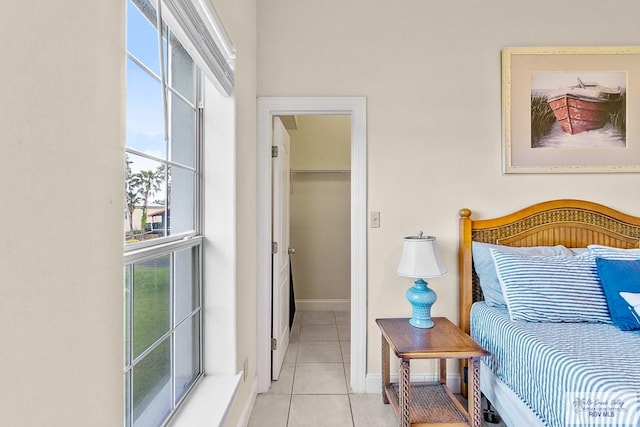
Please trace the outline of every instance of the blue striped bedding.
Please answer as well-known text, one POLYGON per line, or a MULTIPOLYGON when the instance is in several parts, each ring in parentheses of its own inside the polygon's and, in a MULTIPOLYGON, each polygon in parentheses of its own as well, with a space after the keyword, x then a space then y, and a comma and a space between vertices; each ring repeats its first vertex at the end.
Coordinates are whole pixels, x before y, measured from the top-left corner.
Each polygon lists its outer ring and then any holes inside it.
POLYGON ((482 360, 548 427, 585 426, 640 426, 638 401, 640 393, 640 331, 621 331, 611 324, 584 323, 543 323, 511 321, 506 308, 489 306, 483 302, 473 304, 471 312, 471 336, 491 354, 482 360), (593 406, 596 400, 616 391, 623 401, 617 415, 605 403, 598 408, 593 406), (623 414, 627 414, 624 423, 619 422, 623 414), (593 402, 585 400, 591 398, 593 402))

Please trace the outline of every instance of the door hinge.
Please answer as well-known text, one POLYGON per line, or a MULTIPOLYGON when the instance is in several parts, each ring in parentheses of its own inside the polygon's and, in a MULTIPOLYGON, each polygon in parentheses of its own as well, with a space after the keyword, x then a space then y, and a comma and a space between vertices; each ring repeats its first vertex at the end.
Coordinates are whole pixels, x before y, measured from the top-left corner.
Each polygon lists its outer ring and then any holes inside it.
POLYGON ((278 146, 272 146, 272 158, 277 158, 278 156, 278 146))
POLYGON ((271 340, 271 350, 277 350, 277 339, 273 338, 271 340))
POLYGON ((272 254, 277 254, 278 252, 278 243, 276 242, 272 242, 272 254))

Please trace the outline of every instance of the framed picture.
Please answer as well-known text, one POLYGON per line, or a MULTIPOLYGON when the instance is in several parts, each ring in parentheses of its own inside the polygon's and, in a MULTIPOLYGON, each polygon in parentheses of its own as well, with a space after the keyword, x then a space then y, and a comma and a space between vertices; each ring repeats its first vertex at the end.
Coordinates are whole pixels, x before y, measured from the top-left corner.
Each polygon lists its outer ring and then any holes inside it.
POLYGON ((503 129, 503 172, 508 173, 587 173, 640 172, 640 47, 513 47, 502 49, 503 129))

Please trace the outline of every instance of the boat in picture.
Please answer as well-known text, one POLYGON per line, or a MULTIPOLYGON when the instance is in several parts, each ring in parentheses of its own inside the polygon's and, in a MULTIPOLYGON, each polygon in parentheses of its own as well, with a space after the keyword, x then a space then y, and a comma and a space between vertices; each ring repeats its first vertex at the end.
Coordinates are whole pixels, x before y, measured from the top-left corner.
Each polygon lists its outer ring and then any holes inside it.
POLYGON ((563 131, 572 135, 601 128, 606 124, 609 118, 609 113, 614 105, 621 99, 622 91, 620 87, 614 89, 600 85, 594 82, 584 82, 578 77, 578 85, 563 88, 550 92, 547 96, 547 101, 563 131))

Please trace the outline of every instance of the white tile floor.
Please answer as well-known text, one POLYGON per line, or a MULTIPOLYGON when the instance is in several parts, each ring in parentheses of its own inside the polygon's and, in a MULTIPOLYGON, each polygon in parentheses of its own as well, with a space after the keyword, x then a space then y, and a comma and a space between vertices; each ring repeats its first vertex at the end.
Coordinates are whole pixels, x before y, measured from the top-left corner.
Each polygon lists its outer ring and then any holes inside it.
POLYGON ((383 404, 379 394, 351 394, 348 387, 350 352, 350 316, 348 312, 298 312, 293 326, 289 346, 279 380, 273 381, 268 393, 258 395, 256 403, 249 423, 250 427, 296 427, 300 426, 329 427, 351 426, 356 427, 396 426, 397 422, 391 406, 383 404))
POLYGON ((390 427, 397 426, 398 422, 391 406, 383 404, 380 394, 351 394, 348 386, 350 353, 350 315, 346 312, 302 312, 298 311, 293 325, 288 349, 281 374, 278 381, 273 381, 268 392, 258 395, 249 423, 249 427, 348 427, 390 427))

